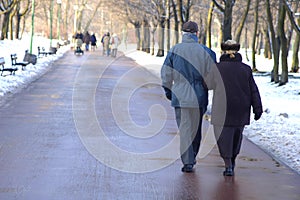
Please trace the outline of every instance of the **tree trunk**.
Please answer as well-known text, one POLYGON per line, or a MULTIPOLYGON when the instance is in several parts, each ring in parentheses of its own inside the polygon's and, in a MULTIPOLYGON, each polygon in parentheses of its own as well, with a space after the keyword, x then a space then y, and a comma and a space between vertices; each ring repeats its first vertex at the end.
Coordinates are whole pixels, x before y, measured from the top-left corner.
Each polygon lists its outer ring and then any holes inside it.
MULTIPOLYGON (((67 40, 68 38, 69 22, 70 22, 69 19, 69 10, 71 9, 70 6, 70 0, 67 0, 66 5, 65 16, 63 20, 63 31, 64 39, 67 40)), ((73 34, 77 33, 75 32, 77 31, 73 29, 75 28, 74 26, 71 30, 75 31, 74 32, 73 34)), ((71 22, 70 24, 72 24, 71 22)))
POLYGON ((200 21, 199 23, 199 27, 198 40, 201 44, 206 44, 207 38, 206 39, 207 31, 207 26, 205 21, 204 26, 203 24, 203 20, 199 14, 200 21))
POLYGON ((172 0, 172 6, 174 18, 174 44, 180 43, 179 42, 179 23, 178 16, 176 8, 176 3, 175 5, 174 0, 172 0))
POLYGON ((264 41, 264 57, 270 59, 272 59, 272 53, 271 48, 270 37, 269 33, 268 26, 266 23, 263 29, 264 41))
MULTIPOLYGON (((84 30, 88 31, 91 24, 94 20, 98 13, 98 9, 99 9, 101 5, 101 1, 99 1, 96 6, 95 6, 93 11, 90 11, 90 15, 89 13, 90 17, 89 16, 88 21, 86 23, 84 30)), ((112 18, 110 19, 114 21, 112 18)))
POLYGON ((142 47, 142 51, 149 53, 150 53, 150 26, 148 21, 145 16, 143 23, 143 32, 142 47))
POLYGON ((176 3, 177 9, 177 13, 179 20, 179 26, 181 30, 182 27, 184 22, 183 15, 183 5, 182 0, 177 0, 177 5, 176 3))
POLYGON ((139 22, 135 22, 137 23, 134 23, 135 31, 135 35, 137 40, 136 43, 137 41, 137 46, 136 50, 141 50, 141 37, 140 30, 141 26, 139 22))
POLYGON ((148 25, 146 31, 146 39, 147 37, 146 46, 146 52, 149 53, 150 53, 150 47, 151 41, 149 40, 151 40, 150 36, 151 38, 150 29, 150 25, 148 25))
POLYGON ((212 16, 214 8, 214 4, 212 1, 210 4, 210 7, 208 11, 207 23, 206 28, 207 26, 206 31, 206 36, 207 40, 206 41, 206 45, 210 48, 212 47, 211 40, 212 40, 211 37, 211 30, 212 20, 212 16))
POLYGON ((245 31, 245 50, 246 60, 249 61, 248 53, 247 48, 248 50, 248 29, 246 26, 245 31))
POLYGON ((170 10, 170 0, 167 0, 167 6, 166 4, 167 8, 167 20, 166 18, 167 22, 167 45, 166 43, 167 47, 167 51, 171 50, 170 49, 171 43, 170 45, 171 39, 170 24, 170 19, 171 15, 170 10))
POLYGON ((9 23, 8 21, 9 25, 9 30, 10 40, 13 40, 13 31, 14 33, 13 28, 13 18, 16 12, 14 9, 11 13, 10 11, 9 19, 9 23))
MULTIPOLYGON (((298 72, 299 70, 299 58, 298 54, 299 50, 300 38, 300 34, 296 34, 295 39, 293 46, 293 52, 292 63, 291 72, 298 72)), ((300 27, 300 18, 297 19, 297 23, 300 27)))
POLYGON ((251 0, 247 0, 247 6, 245 11, 240 22, 236 32, 235 39, 238 44, 240 42, 240 38, 242 33, 243 28, 247 18, 250 6, 251 0))
POLYGON ((152 33, 152 46, 151 44, 152 48, 151 46, 152 51, 151 49, 151 55, 154 55, 155 51, 155 37, 156 27, 153 27, 153 30, 151 31, 152 33))
POLYGON ((216 18, 215 19, 215 23, 218 25, 217 30, 217 35, 216 33, 217 37, 217 41, 216 43, 218 46, 218 48, 221 48, 220 45, 223 41, 223 30, 222 32, 223 28, 223 24, 222 24, 220 19, 218 17, 216 18))
POLYGON ((260 30, 259 28, 258 31, 258 37, 256 47, 256 51, 258 55, 261 55, 261 51, 263 47, 263 34, 260 30))
POLYGON ((16 15, 16 22, 15 33, 15 37, 16 39, 20 39, 20 30, 21 20, 21 16, 18 12, 16 15))
POLYGON ((21 18, 21 20, 22 24, 19 35, 19 39, 21 40, 25 29, 26 24, 25 17, 21 18))
POLYGON ((256 40, 257 36, 258 22, 258 12, 259 0, 257 0, 255 1, 255 5, 254 20, 255 18, 254 27, 253 33, 252 46, 252 71, 257 71, 256 64, 256 56, 255 58, 256 50, 256 40))
POLYGON ((9 12, 5 13, 4 14, 4 15, 2 23, 1 36, 1 40, 8 39, 8 35, 9 21, 9 12))
POLYGON ((281 44, 281 62, 282 68, 281 79, 279 85, 280 86, 286 84, 288 81, 288 64, 287 60, 288 54, 288 42, 285 33, 284 27, 284 23, 286 16, 286 10, 284 6, 283 5, 283 0, 280 1, 278 24, 278 32, 281 44))
POLYGON ((156 56, 161 57, 165 56, 164 55, 164 38, 165 40, 164 33, 165 29, 164 20, 162 17, 159 22, 159 26, 158 29, 159 27, 158 36, 158 51, 156 56))
POLYGON ((227 0, 225 3, 224 17, 223 26, 223 41, 225 41, 231 39, 232 39, 231 31, 232 29, 232 15, 233 5, 234 5, 233 1, 229 0, 227 0))
POLYGON ((82 28, 82 24, 83 14, 83 9, 80 9, 76 12, 78 13, 76 21, 77 21, 77 30, 80 30, 81 32, 82 28))
POLYGON ((25 17, 27 13, 28 15, 30 3, 29 4, 29 0, 28 3, 24 6, 23 4, 23 12, 20 12, 20 3, 22 2, 18 2, 16 5, 16 6, 15 21, 16 19, 15 28, 15 38, 17 39, 21 39, 21 35, 23 32, 25 28, 25 17), (22 30, 21 28, 21 24, 23 18, 22 30))
POLYGON ((270 29, 272 45, 273 53, 274 59, 273 57, 274 64, 273 69, 271 75, 271 82, 273 82, 278 83, 279 81, 278 71, 279 65, 279 50, 280 52, 279 42, 278 38, 276 36, 273 23, 272 15, 270 5, 270 0, 266 0, 266 7, 267 17, 269 28, 270 29))
POLYGON ((185 17, 183 22, 186 22, 190 20, 190 11, 192 4, 192 2, 191 4, 192 0, 187 0, 187 4, 184 9, 185 9, 185 17))

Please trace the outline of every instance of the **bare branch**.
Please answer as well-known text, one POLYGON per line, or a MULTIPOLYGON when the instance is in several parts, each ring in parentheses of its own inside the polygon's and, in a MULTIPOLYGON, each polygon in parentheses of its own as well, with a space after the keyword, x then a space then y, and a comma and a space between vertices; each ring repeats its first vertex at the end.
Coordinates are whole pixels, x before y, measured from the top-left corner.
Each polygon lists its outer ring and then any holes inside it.
POLYGON ((298 34, 300 34, 300 28, 295 21, 294 14, 288 2, 287 1, 283 1, 284 3, 284 5, 286 9, 288 15, 292 25, 294 29, 297 33, 298 34))
MULTIPOLYGON (((222 12, 226 11, 224 10, 226 9, 222 7, 216 0, 212 0, 212 1, 218 9, 222 12)), ((227 3, 225 2, 227 1, 223 0, 224 3, 227 3)))

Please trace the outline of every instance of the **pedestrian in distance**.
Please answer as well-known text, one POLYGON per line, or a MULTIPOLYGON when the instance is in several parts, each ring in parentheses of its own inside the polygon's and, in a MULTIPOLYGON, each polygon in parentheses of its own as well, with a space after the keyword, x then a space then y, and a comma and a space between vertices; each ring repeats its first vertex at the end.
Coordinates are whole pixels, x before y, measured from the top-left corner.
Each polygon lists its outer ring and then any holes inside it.
POLYGON ((240 151, 242 140, 242 135, 245 125, 250 125, 251 106, 254 114, 254 119, 258 120, 261 116, 263 112, 260 94, 252 73, 251 67, 242 62, 242 56, 238 52, 241 46, 233 40, 228 40, 221 45, 222 54, 216 68, 210 72, 206 78, 206 82, 208 89, 213 89, 213 95, 211 123, 214 128, 214 132, 220 155, 223 159, 225 164, 225 170, 223 173, 224 176, 233 176, 236 163, 236 159, 240 151))
POLYGON ((102 55, 104 56, 106 53, 106 51, 104 43, 104 38, 106 37, 106 33, 102 36, 101 40, 102 48, 102 55))
POLYGON ((94 51, 95 51, 95 50, 97 47, 97 40, 95 35, 94 32, 91 36, 90 41, 91 39, 91 50, 94 51))
POLYGON ((83 53, 83 50, 81 49, 83 42, 83 37, 84 37, 81 31, 77 31, 77 32, 74 37, 75 39, 75 46, 76 44, 75 51, 77 53, 83 53))
POLYGON ((111 48, 112 50, 111 55, 112 57, 116 57, 117 56, 117 52, 119 44, 120 44, 120 40, 116 33, 114 33, 111 38, 110 42, 111 44, 111 48))
POLYGON ((104 48, 106 52, 105 52, 108 57, 110 54, 111 49, 110 38, 110 34, 111 33, 107 32, 103 40, 105 41, 103 41, 104 43, 104 48))
POLYGON ((183 166, 181 169, 182 172, 193 172, 193 168, 196 163, 196 157, 199 151, 202 134, 201 131, 203 114, 206 112, 208 103, 208 91, 204 82, 204 78, 215 64, 216 62, 216 54, 212 50, 205 46, 198 43, 198 39, 197 35, 198 31, 198 24, 192 21, 184 23, 183 28, 182 42, 172 47, 169 51, 162 66, 161 71, 162 86, 165 92, 166 97, 171 101, 171 106, 174 107, 176 120, 179 129, 180 141, 180 149, 181 159, 183 166))
POLYGON ((85 36, 84 34, 83 40, 85 44, 85 50, 88 51, 89 51, 89 47, 91 40, 91 38, 89 37, 91 37, 88 31, 86 31, 85 36))

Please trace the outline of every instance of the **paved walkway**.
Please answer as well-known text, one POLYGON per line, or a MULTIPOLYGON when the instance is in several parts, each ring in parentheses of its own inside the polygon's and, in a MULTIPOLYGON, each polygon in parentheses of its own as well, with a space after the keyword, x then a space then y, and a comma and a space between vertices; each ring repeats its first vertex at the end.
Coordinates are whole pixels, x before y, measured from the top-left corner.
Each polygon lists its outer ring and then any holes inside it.
POLYGON ((0 108, 0 199, 36 199, 51 200, 122 199, 147 199, 210 200, 214 199, 259 200, 300 200, 300 176, 288 168, 278 163, 252 143, 244 138, 241 155, 237 159, 236 177, 222 177, 223 163, 215 146, 210 152, 210 146, 205 146, 197 161, 194 173, 184 174, 180 171, 181 163, 178 157, 178 141, 173 111, 166 100, 158 83, 158 79, 126 57, 115 59, 101 56, 101 52, 87 52, 82 56, 75 56, 71 51, 59 60, 54 62, 51 70, 19 93, 10 98, 0 108))

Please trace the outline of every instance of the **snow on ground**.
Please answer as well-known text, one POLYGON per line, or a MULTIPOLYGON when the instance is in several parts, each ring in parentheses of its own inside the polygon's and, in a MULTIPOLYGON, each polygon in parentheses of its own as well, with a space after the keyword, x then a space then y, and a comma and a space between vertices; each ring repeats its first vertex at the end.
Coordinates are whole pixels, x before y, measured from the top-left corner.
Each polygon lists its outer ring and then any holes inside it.
MULTIPOLYGON (((25 87, 26 85, 34 80, 51 68, 52 64, 51 63, 55 60, 62 56, 66 51, 70 49, 70 47, 64 46, 59 48, 56 55, 48 56, 47 57, 43 56, 37 59, 37 63, 35 65, 31 64, 27 65, 25 70, 21 71, 21 66, 18 66, 19 69, 16 72, 14 76, 10 76, 8 72, 3 72, 4 76, 0 76, 0 104, 3 99, 5 95, 15 92, 19 89, 25 87)), ((29 50, 30 44, 30 38, 25 36, 23 40, 4 40, 0 41, 0 57, 4 57, 5 61, 4 67, 11 67, 11 60, 10 55, 16 53, 18 58, 17 61, 20 62, 23 60, 26 50, 29 50)), ((32 50, 32 54, 38 55, 37 46, 44 47, 48 50, 50 45, 50 40, 42 37, 35 37, 33 44, 32 50)), ((53 46, 56 46, 57 40, 52 40, 53 46)))
MULTIPOLYGON (((254 76, 260 91, 262 99, 263 107, 265 111, 259 121, 254 121, 252 116, 251 125, 247 126, 244 134, 252 141, 281 161, 288 165, 300 174, 300 120, 300 108, 299 104, 300 100, 300 84, 299 73, 292 75, 297 78, 290 78, 289 83, 279 88, 276 84, 270 83, 270 77, 265 75, 259 74, 254 76)), ((66 46, 59 49, 56 55, 38 58, 37 65, 28 65, 24 71, 18 70, 15 76, 0 76, 0 103, 8 94, 13 93, 24 87, 51 68, 53 61, 61 57, 70 47, 66 46)), ((134 46, 120 46, 120 49, 124 52, 126 56, 130 57, 138 63, 156 75, 160 76, 160 68, 164 60, 164 57, 157 57, 138 51, 134 51, 134 46)), ((4 57, 6 61, 6 65, 10 67, 10 54, 17 53, 19 60, 23 58, 26 50, 29 48, 29 37, 22 40, 8 40, 0 41, 0 57, 4 57)), ((272 61, 264 59, 257 55, 257 66, 258 70, 263 71, 270 72, 272 68, 272 61)), ((37 55, 37 46, 43 46, 47 48, 50 44, 49 40, 43 38, 35 37, 32 53, 37 55)), ((250 65, 252 62, 245 62, 250 65)), ((245 56, 242 51, 243 59, 245 56)))

